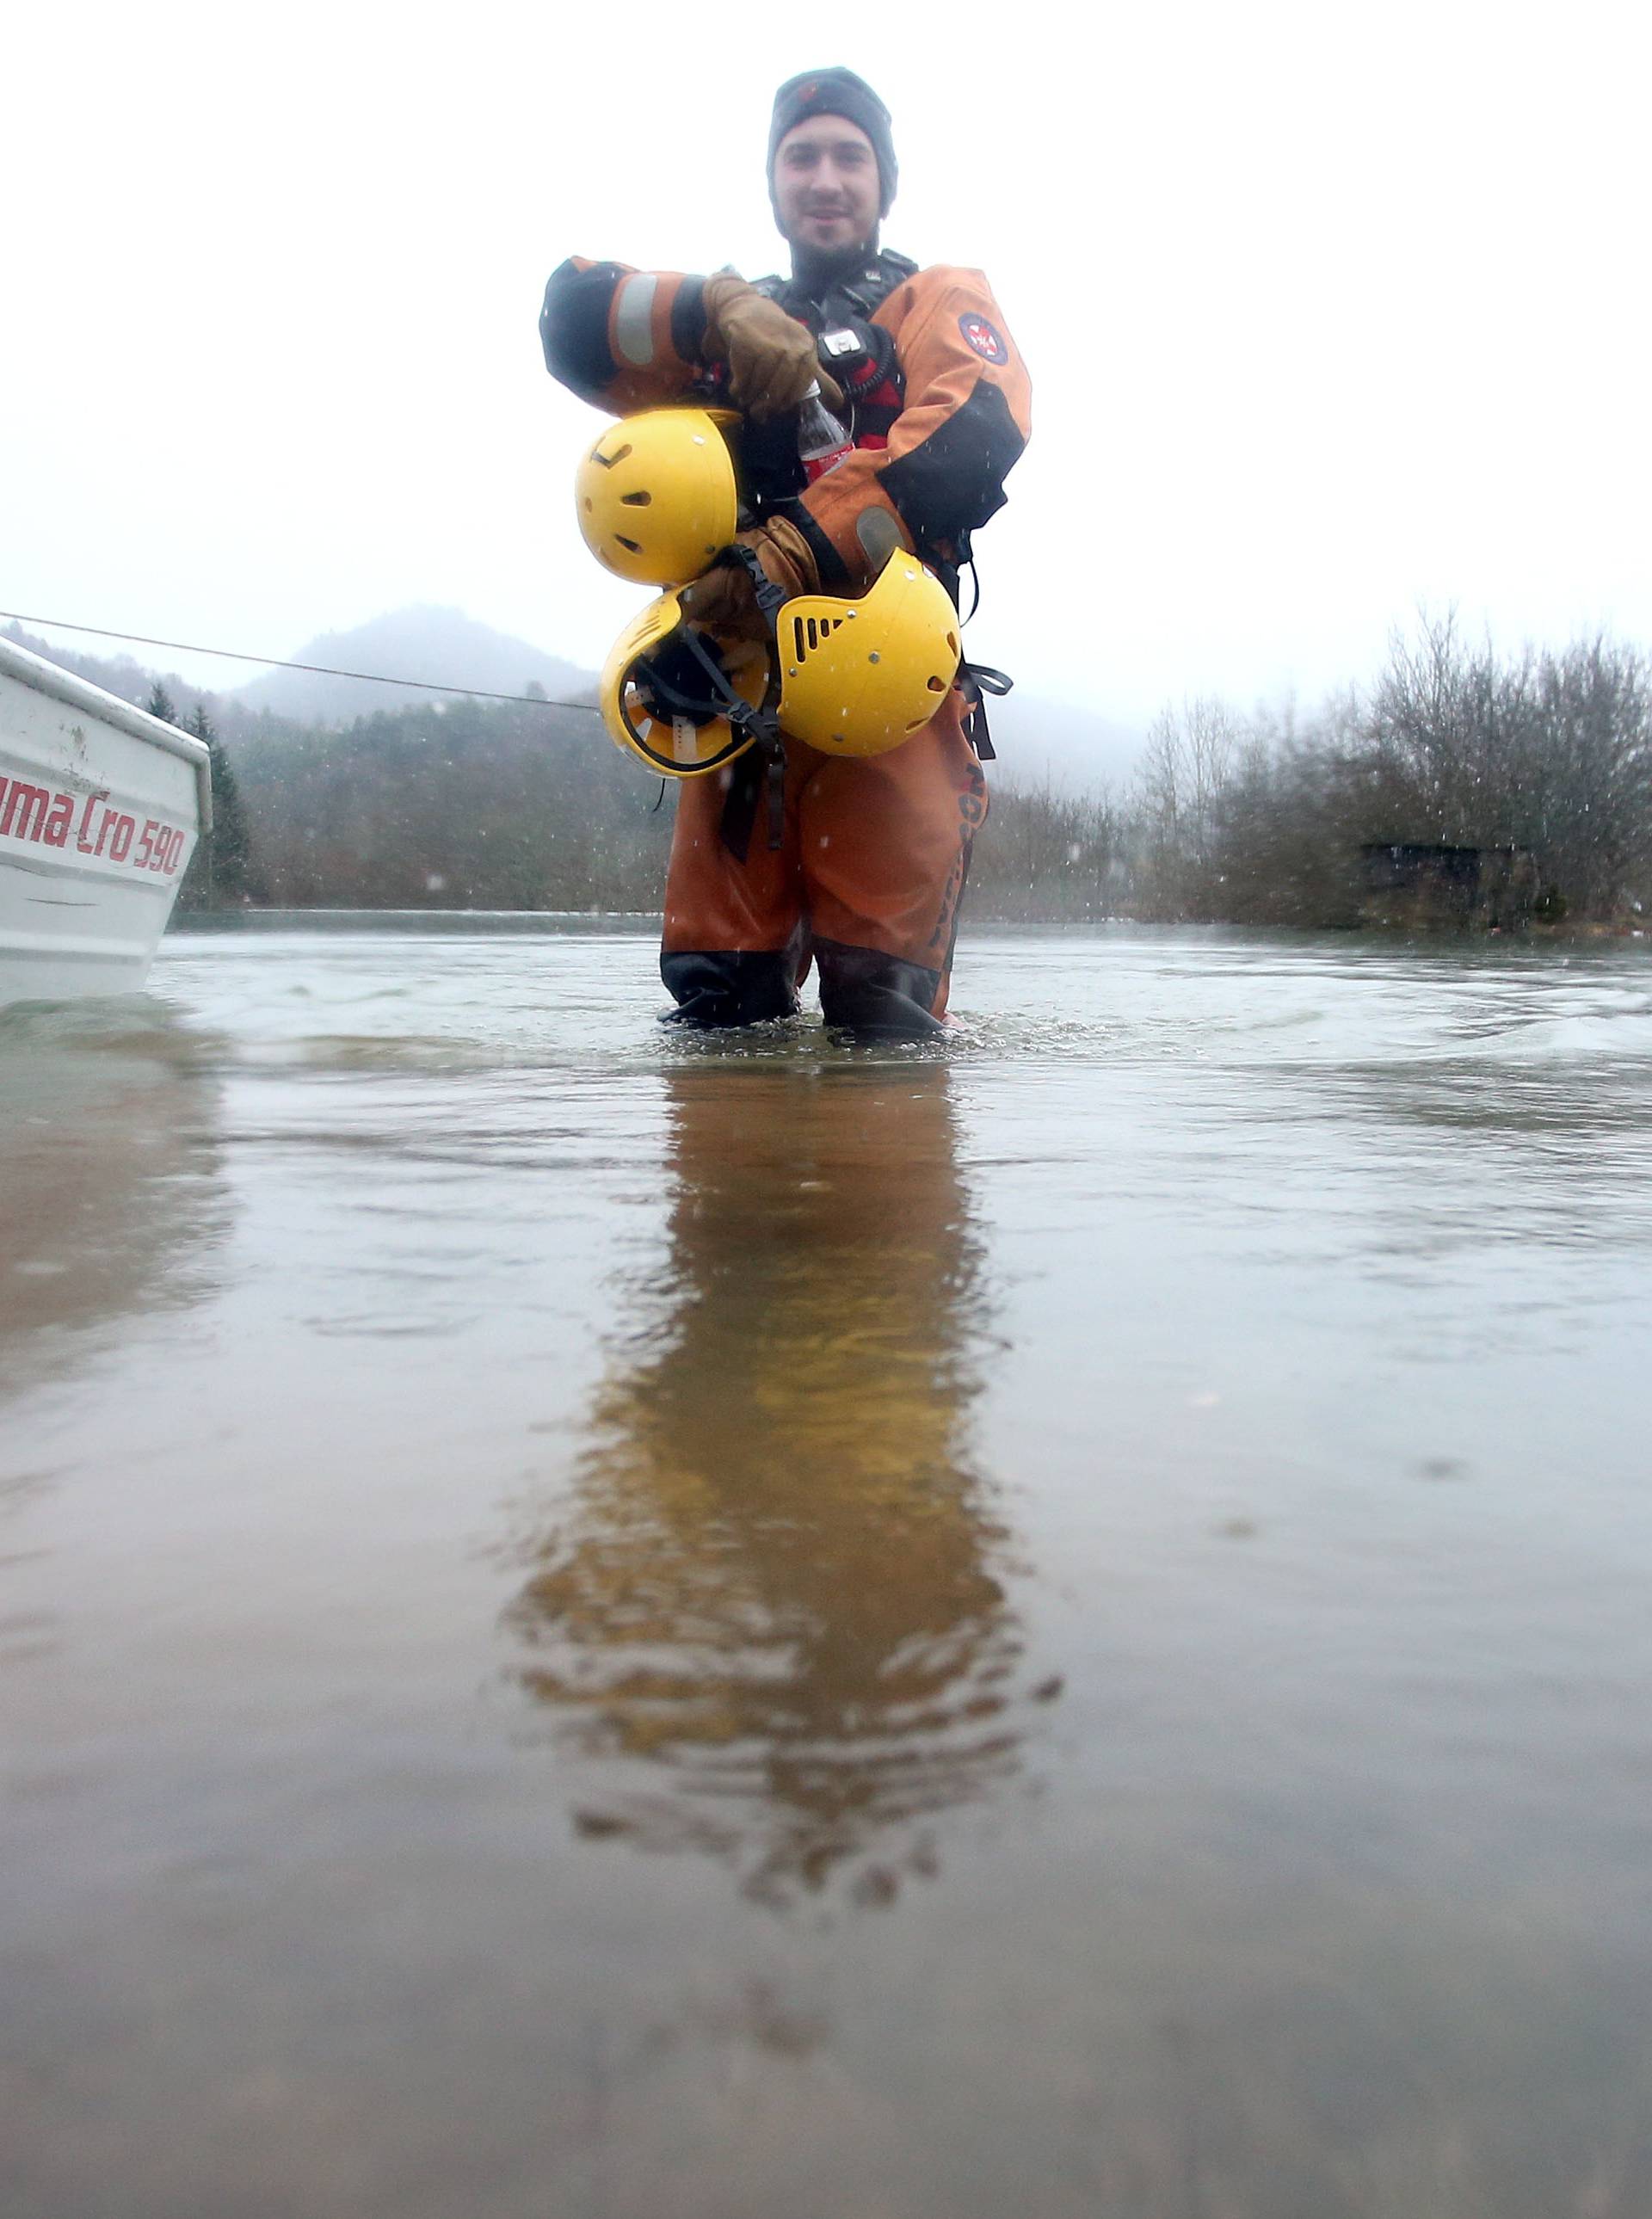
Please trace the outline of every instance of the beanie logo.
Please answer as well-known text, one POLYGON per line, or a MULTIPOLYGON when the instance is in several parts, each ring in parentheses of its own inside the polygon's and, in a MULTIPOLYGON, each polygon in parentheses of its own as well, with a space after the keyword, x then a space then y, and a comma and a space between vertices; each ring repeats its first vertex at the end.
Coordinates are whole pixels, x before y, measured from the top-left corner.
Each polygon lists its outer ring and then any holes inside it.
POLYGON ((1009 347, 990 320, 977 314, 966 312, 959 317, 959 327, 965 340, 975 353, 988 363, 1000 367, 1009 361, 1009 347))

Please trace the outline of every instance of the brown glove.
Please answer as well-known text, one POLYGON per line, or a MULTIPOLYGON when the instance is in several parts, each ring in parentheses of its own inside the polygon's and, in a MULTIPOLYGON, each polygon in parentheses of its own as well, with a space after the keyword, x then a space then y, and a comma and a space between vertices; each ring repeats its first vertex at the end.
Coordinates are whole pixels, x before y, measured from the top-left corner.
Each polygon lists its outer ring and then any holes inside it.
POLYGON ((730 396, 736 406, 761 421, 798 406, 812 383, 819 382, 829 407, 842 404, 840 389, 818 367, 814 339, 805 326, 735 273, 726 270, 704 280, 702 295, 707 321, 702 353, 708 361, 726 361, 730 372, 730 396))
MULTIPOLYGON (((721 564, 681 591, 679 599, 683 613, 699 625, 736 637, 761 642, 767 638, 767 627, 757 605, 752 581, 743 567, 721 564)), ((786 519, 775 517, 764 525, 738 535, 739 543, 755 550, 764 574, 790 597, 818 590, 818 573, 813 555, 801 532, 786 519)))

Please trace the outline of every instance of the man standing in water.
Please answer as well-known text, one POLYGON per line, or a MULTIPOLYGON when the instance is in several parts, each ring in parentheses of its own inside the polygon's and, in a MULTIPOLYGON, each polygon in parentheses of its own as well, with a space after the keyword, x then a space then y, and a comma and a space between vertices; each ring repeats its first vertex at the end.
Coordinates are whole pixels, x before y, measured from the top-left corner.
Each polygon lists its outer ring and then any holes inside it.
MULTIPOLYGON (((584 399, 622 414, 680 400, 726 399, 742 412, 743 486, 757 521, 740 537, 786 594, 858 592, 899 545, 916 551, 956 594, 972 535, 1004 502, 1003 482, 1028 438, 1030 382, 981 272, 918 265, 879 244, 897 178, 889 113, 862 78, 835 67, 794 77, 776 95, 769 136, 767 183, 778 227, 792 249, 792 275, 749 284, 730 270, 705 278, 569 259, 550 279, 540 327, 548 369, 584 399), (817 454, 799 419, 818 385, 847 434, 837 453, 817 454)), ((811 958, 818 967, 825 1020, 864 1036, 925 1037, 940 1030, 972 842, 988 806, 964 688, 955 685, 928 725, 885 755, 835 758, 788 740, 781 844, 768 844, 758 823, 761 768, 755 750, 722 774, 683 783, 666 890, 661 973, 682 1022, 713 1028, 792 1015, 811 958)), ((683 597, 697 622, 763 636, 749 575, 718 568, 683 597)))

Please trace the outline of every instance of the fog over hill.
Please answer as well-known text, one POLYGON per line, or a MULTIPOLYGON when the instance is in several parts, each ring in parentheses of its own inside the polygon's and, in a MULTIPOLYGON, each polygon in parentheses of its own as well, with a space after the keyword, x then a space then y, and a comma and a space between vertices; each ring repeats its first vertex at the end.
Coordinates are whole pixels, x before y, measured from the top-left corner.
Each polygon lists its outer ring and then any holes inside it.
MULTIPOLYGON (((348 631, 326 634, 296 650, 293 660, 454 686, 519 694, 535 681, 554 699, 591 699, 597 677, 517 637, 498 632, 453 609, 416 606, 385 614, 348 631)), ((997 777, 1017 785, 1041 783, 1046 776, 1072 790, 1127 786, 1145 736, 1133 727, 1043 698, 1020 683, 1009 698, 990 704, 992 732, 1001 749, 997 777)), ((264 710, 305 724, 338 724, 422 698, 414 689, 278 669, 223 696, 224 701, 255 712, 264 710)))
POLYGON ((998 758, 989 768, 990 781, 1025 789, 1046 782, 1075 794, 1104 788, 1120 797, 1130 787, 1146 737, 1139 728, 1044 698, 1018 684, 1009 697, 988 701, 991 736, 998 758))
MULTIPOLYGON (((554 699, 592 699, 597 677, 519 638, 499 632, 452 608, 415 606, 386 613, 351 630, 321 636, 295 651, 293 660, 462 687, 519 694, 535 681, 554 699)), ((1070 790, 1127 786, 1144 735, 1130 726, 1048 699, 1019 684, 1009 698, 990 705, 993 735, 1001 746, 997 777, 1015 785, 1040 784, 1046 776, 1070 790)), ((224 704, 256 712, 264 709, 298 723, 334 724, 426 698, 419 690, 283 669, 272 672, 221 696, 224 704)))
MULTIPOLYGON (((295 651, 293 661, 518 696, 537 683, 553 701, 593 699, 597 677, 520 638, 495 631, 453 608, 415 606, 385 613, 352 629, 319 636, 295 651)), ((100 656, 34 636, 13 624, 6 635, 141 706, 158 675, 185 722, 203 699, 220 731, 232 739, 265 714, 294 724, 336 728, 394 708, 430 704, 432 695, 419 688, 280 668, 244 684, 209 690, 126 655, 100 656)), ((1027 788, 1049 782, 1072 794, 1105 788, 1121 798, 1129 790, 1146 735, 1135 727, 1040 696, 1022 677, 1009 698, 988 702, 998 761, 990 775, 996 785, 1027 788)))
MULTIPOLYGON (((978 920, 1075 920, 1118 915, 1326 928, 1578 923, 1639 932, 1652 904, 1652 659, 1598 633, 1512 659, 1464 640, 1450 618, 1396 639, 1379 681, 1302 718, 1191 698, 1156 722, 1151 757, 1129 729, 1020 691, 993 703, 995 804, 970 873, 971 914, 978 920)), ((649 911, 657 907, 673 820, 671 788, 608 743, 583 673, 450 612, 412 611, 315 643, 314 651, 400 679, 430 668, 435 687, 481 680, 500 700, 331 680, 306 717, 248 701, 272 684, 209 698, 166 676, 169 710, 188 725, 203 707, 220 743, 214 786, 227 827, 229 779, 244 803, 243 848, 207 880, 220 905, 649 911)), ((46 648, 48 656, 129 699, 146 699, 150 675, 128 657, 107 660, 46 648)))
POLYGON ((291 661, 381 676, 421 681, 415 687, 363 683, 361 680, 289 668, 275 669, 225 694, 225 701, 310 724, 338 724, 383 709, 428 700, 428 686, 521 695, 533 683, 555 699, 590 694, 595 678, 527 642, 494 630, 452 608, 419 605, 386 613, 347 631, 320 635, 295 650, 291 661))
POLYGON ((63 669, 69 670, 135 706, 145 706, 157 681, 162 685, 185 721, 200 699, 208 698, 177 674, 141 666, 130 654, 96 654, 70 644, 57 636, 48 638, 29 631, 15 620, 0 630, 0 635, 63 669))

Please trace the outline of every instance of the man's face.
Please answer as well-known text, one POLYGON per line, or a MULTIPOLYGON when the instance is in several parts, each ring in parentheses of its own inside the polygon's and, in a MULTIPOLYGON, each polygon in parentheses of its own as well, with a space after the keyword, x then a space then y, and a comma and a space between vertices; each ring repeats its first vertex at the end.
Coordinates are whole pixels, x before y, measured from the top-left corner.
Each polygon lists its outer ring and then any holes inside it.
POLYGON ((847 119, 828 115, 804 121, 784 136, 776 152, 773 173, 775 200, 782 233, 790 243, 828 253, 859 246, 869 239, 879 218, 880 181, 875 152, 866 133, 847 119))

